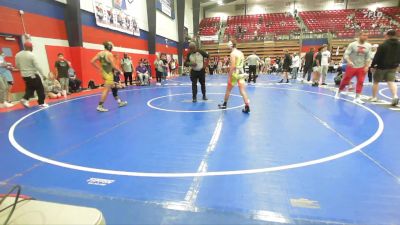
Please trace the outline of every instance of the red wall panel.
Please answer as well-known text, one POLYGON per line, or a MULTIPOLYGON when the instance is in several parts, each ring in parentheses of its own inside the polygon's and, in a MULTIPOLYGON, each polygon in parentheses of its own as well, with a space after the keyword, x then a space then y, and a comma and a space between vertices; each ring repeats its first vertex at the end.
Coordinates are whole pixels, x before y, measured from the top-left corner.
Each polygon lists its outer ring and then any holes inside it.
MULTIPOLYGON (((27 33, 34 36, 67 40, 67 35, 65 26, 64 21, 35 14, 30 13, 26 13, 23 15, 24 19, 27 33)), ((22 24, 20 16, 18 10, 0 6, 0 33, 15 34, 20 35, 24 33, 22 24)))
POLYGON ((161 44, 156 44, 156 51, 161 53, 172 54, 177 55, 178 53, 178 49, 175 47, 168 46, 161 44))
MULTIPOLYGON (((73 67, 76 72, 78 78, 82 80, 83 85, 85 88, 90 79, 91 80, 95 81, 96 84, 102 84, 103 82, 100 72, 93 67, 90 62, 93 57, 100 51, 98 50, 89 49, 78 47, 66 47, 50 46, 46 46, 46 50, 49 63, 52 70, 54 70, 54 64, 57 59, 57 54, 61 52, 64 54, 65 58, 71 62, 73 67)), ((144 58, 149 59, 149 55, 139 54, 132 54, 128 53, 132 60, 135 67, 137 66, 140 59, 144 58)), ((117 56, 119 65, 119 61, 123 56, 124 52, 112 52, 117 56)))

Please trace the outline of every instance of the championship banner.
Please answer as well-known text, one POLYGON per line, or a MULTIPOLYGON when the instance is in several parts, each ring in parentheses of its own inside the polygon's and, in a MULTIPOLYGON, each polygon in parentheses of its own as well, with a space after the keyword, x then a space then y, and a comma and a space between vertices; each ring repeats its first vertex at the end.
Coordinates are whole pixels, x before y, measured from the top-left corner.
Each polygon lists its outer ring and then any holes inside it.
POLYGON ((96 19, 96 23, 98 26, 125 33, 137 36, 140 36, 140 30, 136 19, 133 14, 135 11, 135 0, 93 0, 94 11, 96 19))
POLYGON ((157 0, 156 4, 156 8, 165 14, 173 19, 175 19, 174 2, 174 0, 157 0))

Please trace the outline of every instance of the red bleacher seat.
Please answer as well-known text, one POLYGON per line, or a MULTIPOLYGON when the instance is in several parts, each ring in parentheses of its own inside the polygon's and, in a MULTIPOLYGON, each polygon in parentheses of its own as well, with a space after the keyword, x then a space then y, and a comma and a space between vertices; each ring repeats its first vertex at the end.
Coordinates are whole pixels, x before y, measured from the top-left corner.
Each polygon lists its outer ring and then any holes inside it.
MULTIPOLYGON (((387 16, 379 17, 381 18, 367 17, 365 16, 368 9, 348 9, 346 10, 333 10, 319 11, 301 12, 300 16, 310 31, 317 32, 332 32, 337 33, 338 36, 349 37, 354 34, 356 28, 351 26, 353 24, 359 26, 357 29, 369 31, 371 35, 375 35, 377 36, 381 34, 380 29, 382 27, 388 27, 397 28, 397 26, 390 24, 390 20, 387 16), (353 19, 349 19, 350 14, 355 17, 353 19), (350 27, 345 27, 347 23, 350 27), (378 25, 373 27, 373 24, 378 25)), ((389 15, 390 14, 385 12, 397 12, 400 16, 400 9, 392 7, 388 9, 383 8, 379 9, 389 15)))
POLYGON ((220 28, 220 17, 213 17, 209 18, 205 18, 200 22, 199 27, 199 35, 210 36, 217 34, 217 33, 220 28))

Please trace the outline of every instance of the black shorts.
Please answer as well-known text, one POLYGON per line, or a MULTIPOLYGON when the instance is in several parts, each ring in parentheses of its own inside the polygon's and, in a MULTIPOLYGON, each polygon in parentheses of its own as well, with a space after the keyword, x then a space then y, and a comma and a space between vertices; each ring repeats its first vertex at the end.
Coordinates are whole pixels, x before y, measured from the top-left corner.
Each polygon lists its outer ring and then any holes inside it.
POLYGON ((290 71, 290 67, 288 66, 283 66, 282 70, 283 68, 283 72, 289 72, 290 71))

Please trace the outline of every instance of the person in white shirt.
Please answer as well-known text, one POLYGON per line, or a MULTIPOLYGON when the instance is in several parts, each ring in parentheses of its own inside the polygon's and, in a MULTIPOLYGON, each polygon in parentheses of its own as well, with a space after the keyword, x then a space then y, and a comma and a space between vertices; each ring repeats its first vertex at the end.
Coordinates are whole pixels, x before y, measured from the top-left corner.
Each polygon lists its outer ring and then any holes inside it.
POLYGON ((25 82, 26 88, 25 94, 21 100, 21 102, 27 109, 29 106, 29 99, 33 97, 35 90, 38 97, 38 101, 39 107, 43 108, 47 108, 49 106, 45 102, 45 92, 43 83, 42 79, 47 78, 45 74, 42 69, 39 65, 35 55, 32 53, 33 49, 33 46, 31 42, 25 42, 24 45, 25 50, 23 50, 16 54, 15 61, 16 59, 16 66, 21 72, 22 77, 25 82))
POLYGON ((321 80, 321 85, 326 85, 326 79, 329 67, 331 55, 330 51, 327 50, 327 46, 326 44, 322 46, 325 47, 322 50, 321 55, 322 53, 321 64, 321 75, 322 82, 321 80))
POLYGON ((298 72, 300 65, 301 60, 300 59, 299 55, 295 52, 293 55, 292 62, 292 75, 293 73, 292 78, 293 80, 297 79, 298 72))
POLYGON ((258 63, 261 63, 261 59, 256 55, 256 52, 253 52, 251 55, 246 58, 245 62, 248 63, 249 67, 249 74, 248 83, 249 83, 253 80, 254 83, 256 83, 256 80, 258 76, 257 73, 257 69, 258 63))
POLYGON ((268 74, 270 73, 271 59, 270 57, 266 57, 264 60, 264 68, 263 72, 268 74))

